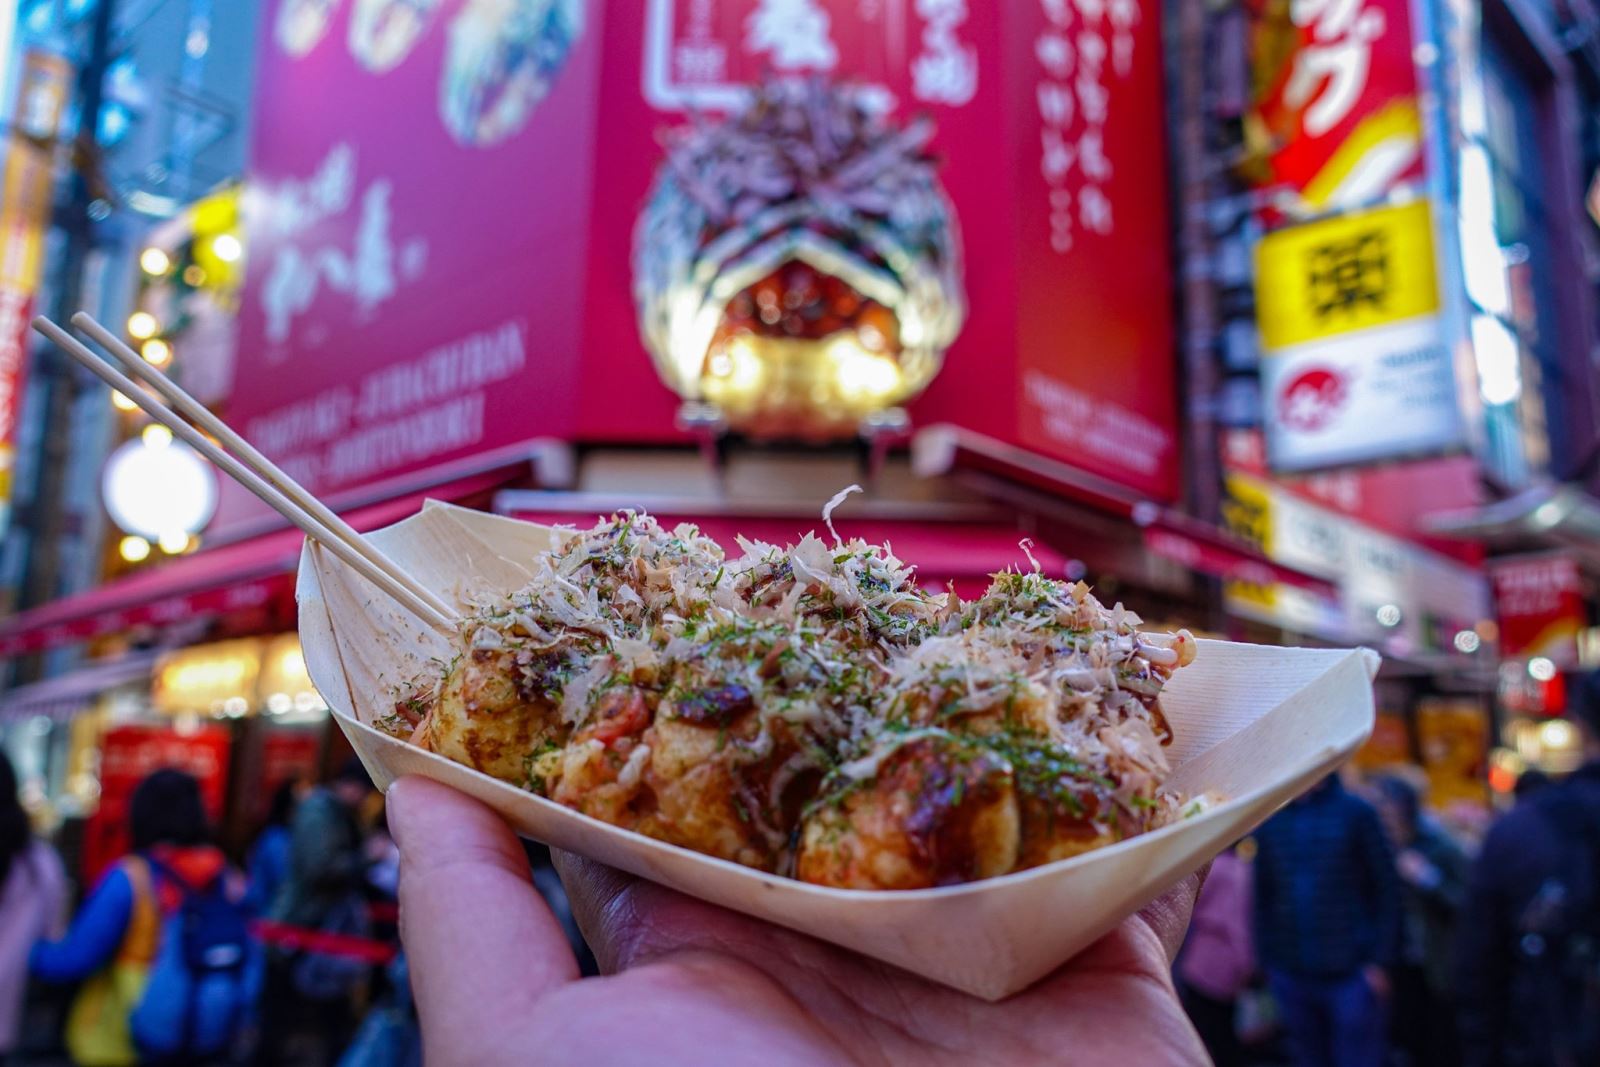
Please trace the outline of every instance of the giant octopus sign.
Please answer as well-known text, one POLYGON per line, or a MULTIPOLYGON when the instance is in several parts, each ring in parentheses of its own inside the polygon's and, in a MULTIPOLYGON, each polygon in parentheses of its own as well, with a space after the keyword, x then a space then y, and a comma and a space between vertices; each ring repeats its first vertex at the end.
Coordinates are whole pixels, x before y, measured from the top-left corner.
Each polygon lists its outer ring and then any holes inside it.
POLYGON ((673 135, 634 240, 635 291, 643 336, 666 383, 687 400, 710 403, 732 427, 768 437, 854 432, 859 421, 916 395, 932 380, 964 317, 959 240, 953 212, 926 149, 932 130, 926 118, 901 126, 871 112, 859 90, 812 80, 768 82, 748 105, 726 121, 697 123, 673 135))
MULTIPOLYGON (((748 431, 814 437, 853 433, 863 420, 903 406, 916 426, 950 422, 1107 477, 1151 497, 1170 498, 1178 482, 1159 7, 1155 0, 929 0, 889 3, 836 0, 267 0, 246 205, 247 264, 230 419, 308 486, 341 504, 426 486, 428 477, 523 454, 537 438, 620 443, 684 441, 674 422, 685 399, 748 431)), ((220 513, 236 522, 239 501, 227 498, 220 513)))

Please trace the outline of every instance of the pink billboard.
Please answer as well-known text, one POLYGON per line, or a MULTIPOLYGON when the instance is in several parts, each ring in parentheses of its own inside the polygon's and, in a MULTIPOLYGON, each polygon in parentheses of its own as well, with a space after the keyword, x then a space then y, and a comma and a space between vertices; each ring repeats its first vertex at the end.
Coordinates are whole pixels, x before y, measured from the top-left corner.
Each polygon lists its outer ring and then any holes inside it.
POLYGON ((958 0, 278 0, 266 6, 248 212, 249 256, 231 420, 308 485, 333 495, 547 436, 586 441, 674 441, 677 398, 657 378, 636 326, 631 258, 634 227, 661 159, 662 130, 741 105, 752 82, 769 74, 849 79, 897 117, 929 116, 943 184, 957 210, 969 314, 940 375, 910 410, 917 425, 949 421, 1049 454, 1161 498, 1172 495, 1175 420, 1158 16, 1155 0, 1035 0, 998 6, 958 0), (1104 412, 1112 432, 1095 429, 1088 412, 1104 412))

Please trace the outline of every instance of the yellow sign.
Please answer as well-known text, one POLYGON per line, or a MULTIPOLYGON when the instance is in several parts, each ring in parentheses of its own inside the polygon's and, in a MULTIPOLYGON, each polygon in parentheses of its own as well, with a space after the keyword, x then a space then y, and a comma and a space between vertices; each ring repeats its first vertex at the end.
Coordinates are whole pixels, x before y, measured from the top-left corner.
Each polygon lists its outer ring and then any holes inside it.
POLYGON ((1437 311, 1440 305, 1433 244, 1431 211, 1426 200, 1400 206, 1380 208, 1280 230, 1261 239, 1256 250, 1258 320, 1265 354, 1300 344, 1422 317, 1437 311))
MULTIPOLYGON (((1225 480, 1225 498, 1222 504, 1223 525, 1270 557, 1272 550, 1272 509, 1270 492, 1266 484, 1255 478, 1237 473, 1228 473, 1225 480)), ((1270 612, 1276 603, 1275 586, 1231 580, 1225 583, 1225 595, 1230 601, 1239 602, 1270 612)))
POLYGON ((253 637, 190 647, 172 652, 160 660, 155 671, 152 702, 156 710, 169 714, 220 712, 241 715, 255 708, 258 690, 257 682, 262 662, 263 642, 253 637))

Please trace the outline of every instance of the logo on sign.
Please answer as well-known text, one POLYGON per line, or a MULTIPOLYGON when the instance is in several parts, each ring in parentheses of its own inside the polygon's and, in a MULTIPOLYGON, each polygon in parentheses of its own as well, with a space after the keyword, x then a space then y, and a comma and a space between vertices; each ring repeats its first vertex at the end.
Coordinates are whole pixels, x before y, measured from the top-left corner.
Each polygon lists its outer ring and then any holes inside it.
POLYGON ((1292 430, 1310 432, 1325 428, 1337 417, 1348 396, 1347 380, 1338 370, 1313 365, 1287 381, 1278 400, 1279 422, 1292 430))

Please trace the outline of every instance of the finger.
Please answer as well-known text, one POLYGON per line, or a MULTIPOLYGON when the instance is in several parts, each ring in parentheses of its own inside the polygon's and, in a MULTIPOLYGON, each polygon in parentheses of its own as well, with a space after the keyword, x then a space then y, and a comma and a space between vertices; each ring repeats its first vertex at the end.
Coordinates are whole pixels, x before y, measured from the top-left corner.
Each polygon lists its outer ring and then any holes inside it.
POLYGON ((522 846, 504 822, 487 807, 439 783, 412 777, 399 780, 388 791, 388 819, 401 853, 400 882, 401 930, 416 1000, 430 1047, 460 1049, 482 1046, 483 1028, 527 1010, 541 995, 578 977, 577 966, 561 926, 535 890, 522 846))
POLYGON ((602 971, 612 973, 680 949, 718 947, 737 952, 760 944, 771 934, 764 924, 574 854, 552 849, 552 859, 566 889, 573 914, 602 971))
POLYGON ((1210 867, 1209 862, 1205 867, 1184 879, 1167 892, 1140 910, 1138 916, 1156 935, 1166 953, 1169 962, 1174 961, 1183 943, 1197 898, 1210 867))

